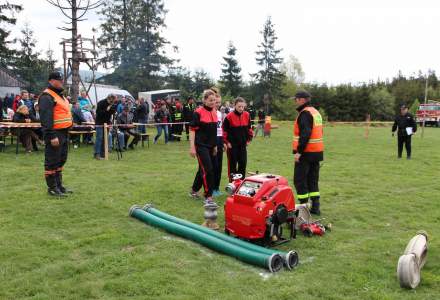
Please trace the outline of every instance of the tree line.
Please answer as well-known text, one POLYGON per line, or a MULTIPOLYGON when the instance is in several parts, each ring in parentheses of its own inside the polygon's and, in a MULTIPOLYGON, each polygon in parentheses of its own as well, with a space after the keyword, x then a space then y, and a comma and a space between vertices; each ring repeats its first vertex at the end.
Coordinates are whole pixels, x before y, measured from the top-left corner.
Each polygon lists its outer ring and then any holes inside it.
MULTIPOLYGON (((440 98, 439 81, 434 71, 429 71, 429 75, 421 74, 405 76, 399 72, 393 79, 357 84, 340 84, 332 86, 322 83, 305 83, 305 73, 298 59, 290 54, 287 59, 283 59, 283 50, 276 46, 277 37, 272 19, 268 17, 261 29, 261 42, 256 46, 255 59, 259 71, 249 75, 250 80, 244 80, 241 67, 237 59, 237 49, 231 40, 226 46, 219 80, 215 80, 204 70, 189 70, 181 66, 179 60, 173 59, 166 49, 170 48, 178 53, 178 47, 172 45, 163 35, 163 30, 166 26, 165 17, 167 12, 163 0, 115 0, 105 1, 98 11, 102 19, 98 41, 100 52, 99 65, 113 72, 99 79, 101 83, 116 85, 129 91, 134 95, 141 91, 170 88, 180 90, 183 97, 193 96, 199 98, 205 89, 215 85, 221 88, 224 100, 233 100, 237 95, 253 101, 256 107, 263 107, 277 119, 292 119, 297 114, 291 98, 299 88, 308 90, 313 95, 313 103, 330 121, 364 121, 368 113, 373 120, 391 120, 401 103, 416 107, 424 98, 426 79, 428 83, 428 96, 431 100, 440 98)), ((36 42, 29 24, 25 25, 18 39, 11 39, 7 27, 15 25, 17 16, 24 7, 7 2, 0 5, 0 65, 12 71, 27 82, 29 91, 37 93, 45 86, 48 73, 56 66, 52 49, 48 49, 44 55, 36 50, 36 42)))

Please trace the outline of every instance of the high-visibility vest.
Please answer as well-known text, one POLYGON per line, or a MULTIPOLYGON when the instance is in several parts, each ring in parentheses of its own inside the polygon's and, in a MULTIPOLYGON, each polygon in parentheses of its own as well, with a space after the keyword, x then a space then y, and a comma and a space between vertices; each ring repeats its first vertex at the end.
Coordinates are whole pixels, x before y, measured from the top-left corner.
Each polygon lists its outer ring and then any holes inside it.
POLYGON ((266 133, 270 133, 271 131, 271 116, 267 116, 265 117, 264 132, 266 133))
POLYGON ((56 104, 53 109, 53 129, 65 129, 70 127, 73 125, 72 118, 69 101, 65 98, 60 96, 55 92, 50 89, 46 89, 42 92, 48 94, 53 97, 56 104))
POLYGON ((180 112, 175 112, 174 117, 175 120, 178 121, 176 120, 180 121, 182 118, 182 113, 180 112))
POLYGON ((297 151, 299 140, 300 132, 298 124, 298 120, 299 116, 302 112, 307 111, 312 115, 313 119, 313 125, 311 134, 308 142, 303 152, 324 152, 323 133, 323 123, 322 118, 319 112, 314 108, 309 106, 306 107, 299 113, 294 125, 294 137, 292 145, 294 151, 297 151))

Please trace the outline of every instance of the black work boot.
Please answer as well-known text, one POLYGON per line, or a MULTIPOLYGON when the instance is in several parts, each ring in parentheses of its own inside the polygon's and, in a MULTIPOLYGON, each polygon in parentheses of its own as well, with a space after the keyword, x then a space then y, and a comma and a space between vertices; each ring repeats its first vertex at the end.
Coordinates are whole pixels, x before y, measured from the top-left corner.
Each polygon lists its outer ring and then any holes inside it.
POLYGON ((312 202, 312 206, 309 213, 314 214, 319 216, 321 214, 320 209, 320 201, 319 197, 315 198, 311 198, 312 202))
POLYGON ((46 175, 46 181, 48 188, 48 193, 50 196, 59 197, 64 197, 68 196, 66 195, 60 191, 57 185, 56 174, 46 175))
POLYGON ((307 204, 308 202, 308 198, 304 198, 306 199, 299 199, 300 204, 307 204))
POLYGON ((62 181, 62 174, 61 172, 57 172, 56 175, 56 180, 57 186, 61 193, 66 194, 72 194, 73 192, 73 191, 63 186, 62 181))

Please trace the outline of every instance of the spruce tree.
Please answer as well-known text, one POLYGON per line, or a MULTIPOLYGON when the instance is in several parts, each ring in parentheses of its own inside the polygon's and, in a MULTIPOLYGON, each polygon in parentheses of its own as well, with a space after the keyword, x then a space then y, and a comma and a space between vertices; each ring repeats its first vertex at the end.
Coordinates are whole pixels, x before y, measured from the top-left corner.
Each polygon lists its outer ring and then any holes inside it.
POLYGON ((231 40, 228 45, 227 56, 223 57, 224 63, 221 65, 223 66, 222 70, 222 74, 220 78, 220 82, 222 86, 221 88, 223 95, 229 95, 233 97, 237 97, 240 94, 242 82, 241 74, 240 76, 241 69, 236 58, 235 59, 236 53, 236 49, 231 40))
POLYGON ((114 73, 106 78, 111 82, 114 82, 119 84, 133 92, 152 89, 160 87, 163 83, 160 74, 164 67, 169 65, 174 61, 167 57, 164 48, 169 43, 162 35, 162 29, 166 27, 165 22, 165 17, 166 11, 163 0, 116 0, 111 2, 105 2, 104 6, 101 12, 105 19, 104 23, 101 26, 102 34, 98 40, 103 51, 104 56, 101 61, 109 67, 115 68, 114 73))
POLYGON ((36 46, 36 42, 33 31, 27 22, 24 27, 21 31, 22 36, 19 40, 20 48, 17 52, 16 61, 15 65, 16 71, 28 84, 27 88, 33 92, 38 92, 38 90, 41 86, 41 82, 44 81, 44 77, 47 77, 47 74, 44 69, 44 62, 39 57, 40 53, 35 51, 36 46))
POLYGON ((10 44, 15 42, 8 39, 10 32, 8 29, 8 25, 15 25, 16 21, 15 13, 19 12, 23 9, 21 5, 12 4, 6 0, 6 3, 0 5, 0 66, 5 67, 10 67, 13 63, 13 57, 16 52, 8 47, 9 43, 10 44))
POLYGON ((208 73, 202 69, 199 69, 194 72, 193 78, 194 86, 193 90, 194 92, 194 96, 197 98, 201 98, 204 90, 212 87, 214 84, 213 80, 209 77, 208 73))
POLYGON ((269 16, 261 33, 263 36, 263 42, 258 46, 259 50, 255 52, 257 55, 256 59, 257 65, 262 68, 255 74, 253 76, 260 88, 260 92, 267 95, 271 98, 278 97, 281 93, 281 89, 285 75, 280 70, 280 66, 284 60, 279 56, 282 49, 278 49, 274 46, 277 39, 272 21, 269 16))

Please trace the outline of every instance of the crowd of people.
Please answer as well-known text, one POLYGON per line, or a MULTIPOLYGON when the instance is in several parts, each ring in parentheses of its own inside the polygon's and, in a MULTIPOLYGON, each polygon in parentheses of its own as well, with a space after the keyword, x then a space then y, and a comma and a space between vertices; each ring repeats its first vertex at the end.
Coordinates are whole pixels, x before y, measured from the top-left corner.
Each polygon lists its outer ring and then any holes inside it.
MULTIPOLYGON (((105 157, 104 140, 105 124, 109 125, 107 133, 109 150, 115 148, 119 151, 133 149, 144 136, 149 119, 150 108, 144 99, 133 99, 110 94, 94 106, 88 97, 86 91, 82 91, 76 102, 72 102, 70 98, 64 96, 63 84, 64 78, 60 72, 50 73, 48 87, 38 96, 31 94, 24 90, 18 96, 8 95, 0 101, 1 118, 10 122, 25 123, 40 122, 41 126, 18 127, 15 133, 25 148, 27 153, 38 150, 37 145, 45 145, 45 175, 49 194, 55 196, 66 196, 68 190, 61 183, 61 174, 67 158, 67 149, 69 141, 69 132, 79 131, 83 138, 83 143, 94 144, 94 158, 100 160, 105 157), (96 132, 94 140, 92 132, 93 128, 96 132)), ((184 103, 174 97, 155 101, 152 114, 157 133, 154 138, 154 143, 158 143, 160 137, 164 135, 165 145, 171 141, 179 142, 185 139, 190 142, 191 155, 198 158, 199 169, 190 193, 191 197, 198 197, 198 192, 203 185, 205 192, 205 204, 213 204, 212 196, 220 195, 220 185, 223 157, 223 152, 227 153, 228 167, 228 177, 231 182, 234 174, 245 176, 247 159, 247 146, 254 136, 254 119, 257 113, 252 104, 246 105, 246 101, 238 96, 233 103, 226 102, 222 104, 219 90, 214 87, 204 92, 202 102, 189 96, 184 103)), ((261 109, 258 114, 257 128, 261 128, 265 117, 261 109)), ((74 134, 71 140, 75 148, 80 144, 80 136, 74 134)))
MULTIPOLYGON (((63 85, 64 79, 61 73, 53 72, 49 77, 49 85, 38 98, 23 90, 18 98, 8 95, 1 102, 1 115, 15 122, 24 123, 41 122, 41 128, 24 127, 16 134, 28 153, 38 144, 45 145, 45 174, 49 195, 65 196, 69 190, 62 186, 62 171, 67 158, 67 150, 69 139, 69 131, 80 130, 83 135, 83 142, 94 144, 94 158, 100 160, 105 156, 105 135, 107 131, 110 151, 113 147, 120 151, 134 149, 145 133, 149 118, 149 107, 143 98, 135 100, 111 94, 98 102, 95 109, 84 90, 74 104, 63 95, 63 85), (96 131, 95 142, 90 131, 93 127, 96 131), (109 125, 109 131, 105 130, 105 124, 109 125)), ((251 101, 248 105, 243 97, 237 97, 232 103, 226 102, 222 104, 220 92, 215 86, 204 91, 202 101, 198 102, 195 98, 190 97, 183 103, 178 99, 169 98, 155 101, 153 109, 153 121, 158 131, 153 141, 156 143, 163 134, 165 145, 171 141, 181 142, 185 133, 190 145, 190 156, 197 158, 198 169, 189 193, 191 197, 199 198, 199 192, 203 186, 205 208, 218 206, 212 198, 221 194, 220 189, 223 159, 223 152, 226 152, 229 182, 233 181, 235 176, 246 177, 247 148, 260 129, 262 131, 266 117, 262 109, 256 111, 251 101)), ((318 111, 310 106, 310 94, 303 92, 296 94, 295 99, 297 103, 299 115, 295 123, 294 130, 293 152, 295 157, 295 174, 294 181, 300 203, 304 203, 311 199, 312 205, 312 213, 320 214, 318 181, 319 175, 319 163, 323 158, 322 127, 322 119, 318 111)), ((74 145, 80 143, 79 138, 73 138, 74 145)), ((204 226, 215 228, 217 224, 208 224, 204 226)))
MULTIPOLYGON (((7 94, 3 99, 0 99, 0 121, 7 120, 18 123, 26 123, 39 122, 40 116, 40 112, 36 94, 30 94, 27 90, 22 90, 20 95, 7 94)), ((42 138, 43 134, 40 128, 22 128, 18 129, 12 129, 12 134, 16 135, 19 140, 25 149, 26 153, 30 153, 38 150, 38 145, 44 145, 42 138)), ((0 134, 4 134, 7 129, 0 128, 0 134)))
MULTIPOLYGON (((162 135, 165 143, 185 140, 189 140, 190 124, 193 118, 193 114, 197 107, 203 106, 202 101, 198 101, 193 97, 188 97, 185 102, 177 98, 160 99, 153 103, 153 111, 150 118, 150 108, 147 102, 141 98, 136 100, 130 97, 111 95, 97 103, 96 108, 91 102, 86 91, 82 90, 75 104, 70 97, 66 97, 70 104, 74 126, 69 131, 82 131, 82 135, 74 134, 70 138, 74 148, 78 148, 82 138, 82 143, 95 145, 94 157, 101 160, 104 154, 102 125, 106 123, 110 125, 116 125, 109 133, 109 151, 116 147, 118 151, 124 151, 135 147, 141 139, 145 139, 146 125, 141 124, 154 123, 157 131, 152 142, 157 143, 162 135), (93 133, 83 133, 96 129, 96 136, 94 140, 93 133), (111 110, 106 109, 111 103, 111 110), (98 125, 95 129, 92 125, 98 125)), ((24 89, 19 95, 7 94, 4 98, 0 98, 0 121, 25 122, 40 122, 40 117, 38 99, 39 95, 31 94, 24 89)), ((38 150, 37 144, 42 144, 42 131, 38 128, 21 129, 19 138, 27 153, 38 150)), ((251 101, 246 108, 250 115, 251 124, 255 129, 255 134, 262 133, 265 117, 263 109, 256 111, 251 101), (254 124, 255 117, 259 119, 254 124)), ((220 104, 218 111, 225 115, 234 109, 234 104, 227 101, 220 104)))
MULTIPOLYGON (((76 103, 63 96, 63 77, 58 71, 50 74, 48 87, 38 98, 24 90, 18 96, 8 95, 0 101, 1 119, 5 118, 18 123, 41 122, 41 128, 23 127, 15 134, 29 153, 39 145, 45 145, 45 174, 49 195, 64 196, 70 191, 62 185, 62 174, 63 166, 67 159, 68 136, 70 130, 96 130, 95 142, 90 132, 83 133, 83 142, 94 144, 94 157, 100 161, 105 156, 104 141, 105 124, 109 125, 109 149, 115 148, 119 151, 133 149, 144 136, 149 119, 149 107, 144 99, 132 99, 111 94, 96 104, 96 111, 84 90, 76 103)), ((246 177, 247 155, 247 147, 260 130, 264 132, 266 116, 263 109, 255 110, 252 102, 247 105, 246 100, 238 96, 232 103, 226 102, 222 104, 220 92, 215 86, 203 92, 203 100, 199 102, 191 96, 183 103, 178 99, 169 98, 155 101, 153 109, 153 120, 157 130, 154 140, 155 145, 163 134, 165 145, 172 141, 181 142, 185 134, 190 146, 189 155, 197 159, 198 168, 189 195, 194 198, 200 198, 199 192, 203 187, 205 209, 218 209, 213 197, 221 195, 220 186, 224 151, 227 156, 228 178, 231 183, 237 175, 242 178, 246 177)), ((300 203, 311 203, 310 213, 320 215, 319 171, 324 152, 322 115, 311 104, 311 95, 305 91, 299 91, 294 97, 298 113, 294 126, 292 149, 294 156, 294 183, 300 203)), ((402 157, 403 144, 407 150, 407 158, 411 159, 411 137, 417 130, 416 123, 406 106, 402 106, 400 115, 396 117, 392 130, 398 132, 398 158, 402 157)), ((215 229, 219 226, 207 220, 205 226, 215 229)), ((80 140, 75 138, 72 143, 79 144, 80 140)))

